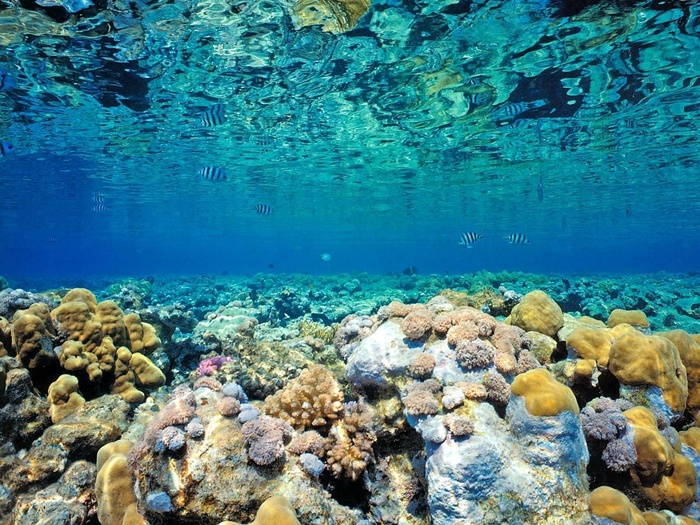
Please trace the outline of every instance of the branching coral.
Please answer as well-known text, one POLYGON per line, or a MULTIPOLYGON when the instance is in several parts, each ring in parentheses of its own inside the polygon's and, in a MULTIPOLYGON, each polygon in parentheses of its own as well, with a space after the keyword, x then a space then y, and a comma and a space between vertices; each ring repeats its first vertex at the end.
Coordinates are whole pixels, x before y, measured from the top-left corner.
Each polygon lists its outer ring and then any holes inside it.
POLYGON ((266 399, 264 412, 269 416, 281 418, 298 430, 327 427, 338 418, 342 410, 343 397, 341 388, 333 373, 321 365, 312 365, 301 373, 297 378, 291 381, 281 390, 266 399))

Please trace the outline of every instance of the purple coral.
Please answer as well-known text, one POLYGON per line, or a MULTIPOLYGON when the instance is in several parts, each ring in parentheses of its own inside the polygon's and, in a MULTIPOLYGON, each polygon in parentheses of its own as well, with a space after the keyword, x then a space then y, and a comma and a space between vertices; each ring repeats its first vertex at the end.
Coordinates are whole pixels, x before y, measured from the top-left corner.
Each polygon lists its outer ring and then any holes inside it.
POLYGON ((181 449, 185 446, 186 442, 185 434, 179 428, 172 426, 168 426, 160 431, 154 447, 155 452, 165 452, 166 450, 173 451, 177 451, 181 449))
MULTIPOLYGON (((607 409, 601 412, 596 412, 590 405, 581 410, 580 417, 583 431, 586 437, 604 441, 610 441, 619 437, 627 426, 627 420, 619 409, 607 409)), ((602 406, 609 406, 605 404, 602 406)))
POLYGON ((290 438, 293 432, 293 428, 286 422, 280 419, 267 416, 262 416, 258 418, 247 422, 242 426, 241 430, 245 441, 248 446, 248 455, 251 460, 258 465, 263 466, 270 464, 285 456, 284 442, 290 438))
POLYGON ((479 339, 469 341, 465 340, 459 341, 456 346, 456 359, 460 366, 468 370, 489 367, 494 363, 495 356, 494 347, 487 342, 479 339))
POLYGON ((218 371, 221 366, 226 363, 231 361, 231 357, 227 357, 216 355, 204 359, 200 362, 196 370, 197 376, 208 376, 213 374, 218 371))
POLYGON ((628 470, 634 465, 637 458, 633 440, 628 435, 620 439, 614 439, 608 443, 602 453, 602 458, 609 469, 616 472, 624 472, 628 470))

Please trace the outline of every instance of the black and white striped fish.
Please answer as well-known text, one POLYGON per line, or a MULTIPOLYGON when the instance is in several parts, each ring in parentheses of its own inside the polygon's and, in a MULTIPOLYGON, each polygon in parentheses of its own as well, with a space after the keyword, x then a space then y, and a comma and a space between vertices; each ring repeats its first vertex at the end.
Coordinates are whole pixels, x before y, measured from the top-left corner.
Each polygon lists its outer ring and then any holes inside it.
POLYGON ((14 146, 11 144, 5 141, 0 141, 0 157, 6 156, 14 151, 14 146))
POLYGON ((516 233, 508 235, 503 237, 511 244, 529 244, 530 242, 528 238, 524 234, 520 233, 516 233))
POLYGON ((93 195, 93 201, 96 203, 104 203, 105 201, 105 195, 100 192, 98 192, 93 195))
POLYGON ((538 100, 509 103, 503 104, 494 110, 492 114, 493 120, 497 122, 502 121, 508 121, 517 118, 527 111, 545 106, 548 101, 541 99, 538 100))
POLYGON ((220 167, 216 166, 204 166, 198 170, 198 174, 202 177, 207 180, 214 181, 222 181, 227 179, 226 173, 224 169, 220 167))
POLYGON ((225 109, 222 104, 217 104, 206 110, 202 115, 200 122, 202 126, 207 127, 212 127, 217 126, 223 124, 226 120, 225 109))
POLYGON ((97 204, 93 207, 93 211, 98 213, 102 213, 106 211, 107 209, 104 204, 103 204, 99 203, 101 204, 97 204))
POLYGON ((254 210, 259 214, 266 215, 271 214, 273 210, 271 206, 266 204, 258 204, 254 206, 254 210))
POLYGON ((483 230, 479 232, 469 232, 463 233, 460 237, 459 245, 465 245, 467 248, 471 248, 473 244, 484 237, 483 230))

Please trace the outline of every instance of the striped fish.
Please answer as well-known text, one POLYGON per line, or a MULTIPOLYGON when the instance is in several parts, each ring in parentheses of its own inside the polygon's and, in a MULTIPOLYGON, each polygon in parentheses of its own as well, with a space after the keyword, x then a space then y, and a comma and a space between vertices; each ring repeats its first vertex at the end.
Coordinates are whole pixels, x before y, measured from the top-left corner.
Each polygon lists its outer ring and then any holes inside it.
POLYGON ((5 141, 0 141, 0 157, 2 157, 11 153, 14 151, 14 146, 11 144, 5 141))
POLYGON ((106 208, 104 204, 97 204, 93 207, 93 211, 99 213, 105 212, 107 208, 106 208))
POLYGON ((547 100, 539 99, 540 100, 510 103, 506 103, 493 110, 492 117, 495 122, 507 120, 512 120, 518 117, 527 111, 542 107, 547 104, 547 100))
POLYGON ((524 234, 520 233, 516 233, 508 235, 503 237, 511 244, 529 244, 530 242, 528 238, 524 234))
POLYGON ((93 201, 96 203, 104 203, 105 199, 105 195, 99 192, 93 195, 93 201))
POLYGON ((226 173, 224 169, 220 167, 214 166, 205 166, 200 168, 197 173, 202 177, 207 180, 214 181, 222 181, 227 179, 226 173))
POLYGON ((221 104, 217 104, 206 110, 202 115, 200 122, 202 126, 207 127, 212 127, 220 125, 224 123, 226 119, 224 106, 221 104))
POLYGON ((271 206, 266 204, 258 204, 254 206, 254 210, 259 214, 266 215, 271 214, 273 210, 271 206))
POLYGON ((458 244, 464 245, 468 248, 471 248, 473 244, 484 237, 483 230, 479 232, 468 232, 464 233, 460 236, 460 240, 458 244))

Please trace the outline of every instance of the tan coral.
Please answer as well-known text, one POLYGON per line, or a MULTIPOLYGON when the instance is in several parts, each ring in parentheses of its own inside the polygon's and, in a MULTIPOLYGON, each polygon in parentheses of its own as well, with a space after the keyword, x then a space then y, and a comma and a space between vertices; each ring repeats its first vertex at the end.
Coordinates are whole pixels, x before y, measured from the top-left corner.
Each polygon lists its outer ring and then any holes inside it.
POLYGON ((537 416, 555 416, 564 411, 570 411, 578 415, 579 409, 575 396, 570 388, 560 383, 544 368, 530 370, 517 376, 511 386, 512 394, 524 397, 527 411, 531 414, 537 416))
POLYGON ((95 314, 101 324, 103 336, 109 336, 115 346, 130 346, 130 342, 124 318, 124 314, 116 302, 110 300, 97 303, 95 314))
POLYGON ((607 325, 611 328, 621 324, 628 324, 632 326, 644 329, 649 328, 649 322, 645 313, 640 310, 630 310, 614 309, 610 314, 607 321, 607 325))
POLYGON ((341 387, 333 374, 322 365, 312 364, 296 378, 291 381, 281 390, 266 398, 265 402, 264 411, 267 415, 283 419, 299 431, 312 428, 326 427, 339 417, 342 410, 343 396, 341 387))
POLYGON ((607 518, 615 522, 627 525, 647 525, 640 510, 633 504, 625 494, 613 488, 606 486, 601 486, 592 491, 589 497, 589 505, 592 514, 600 518, 607 518))
POLYGON ((119 442, 107 444, 98 451, 98 456, 102 462, 101 466, 98 471, 95 486, 95 491, 97 499, 97 516, 101 525, 145 525, 146 521, 137 513, 137 500, 133 489, 131 471, 127 464, 126 455, 128 444, 120 440, 119 442))
MULTIPOLYGON (((269 498, 262 503, 256 515, 255 520, 249 525, 301 525, 297 519, 294 509, 288 499, 280 495, 276 495, 269 498)), ((218 525, 242 525, 240 523, 229 521, 224 521, 218 525)))
POLYGON ((429 336, 432 331, 432 321, 434 313, 425 308, 421 308, 412 311, 401 321, 401 329, 407 339, 414 340, 421 340, 429 336))
POLYGON ((91 291, 84 288, 73 288, 66 293, 61 300, 61 304, 64 304, 76 301, 85 303, 88 307, 90 312, 93 313, 96 311, 97 301, 96 297, 91 291))
POLYGON ((46 368, 57 366, 57 358, 53 352, 51 339, 41 318, 33 314, 26 313, 15 320, 12 325, 12 344, 17 356, 24 366, 32 372, 46 368))
POLYGON ((157 336, 154 327, 148 323, 142 322, 138 314, 134 313, 130 313, 123 318, 129 335, 130 343, 130 348, 132 352, 136 352, 150 354, 160 346, 161 342, 157 336))
POLYGON ((688 333, 682 330, 673 330, 673 331, 657 333, 658 336, 663 337, 673 342, 679 352, 681 360, 686 367, 688 386, 688 390, 687 409, 695 414, 700 408, 700 344, 695 341, 688 333))
POLYGON ((637 456, 634 467, 630 469, 631 489, 635 494, 640 494, 651 506, 668 508, 675 512, 680 512, 695 499, 698 487, 697 472, 691 461, 673 448, 666 438, 658 430, 656 418, 651 411, 643 407, 635 407, 623 413, 634 430, 634 444, 637 456))
POLYGON ((95 348, 101 344, 103 335, 100 322, 93 314, 96 304, 92 307, 87 303, 79 300, 63 302, 51 312, 52 319, 57 326, 59 331, 67 334, 69 339, 82 342, 85 346, 85 351, 92 352, 95 348))
POLYGON ((61 365, 66 370, 73 373, 84 371, 91 382, 97 382, 101 380, 102 376, 102 370, 95 354, 86 351, 82 342, 71 340, 67 340, 61 347, 61 351, 59 358, 61 365))
POLYGON ((559 305, 544 292, 540 290, 535 290, 526 294, 518 304, 514 306, 509 317, 506 320, 508 323, 519 327, 526 331, 536 331, 551 337, 555 336, 564 323, 563 313, 559 305))
POLYGON ((50 416, 53 423, 55 424, 68 415, 81 407, 85 404, 85 400, 80 394, 78 380, 74 375, 64 374, 50 385, 48 392, 48 401, 50 405, 50 416))
POLYGON ((682 362, 677 347, 668 339, 656 336, 647 336, 634 329, 628 329, 615 339, 609 353, 608 368, 621 384, 631 386, 656 386, 662 390, 664 400, 675 413, 683 413, 688 396, 688 385, 686 369, 682 362))

